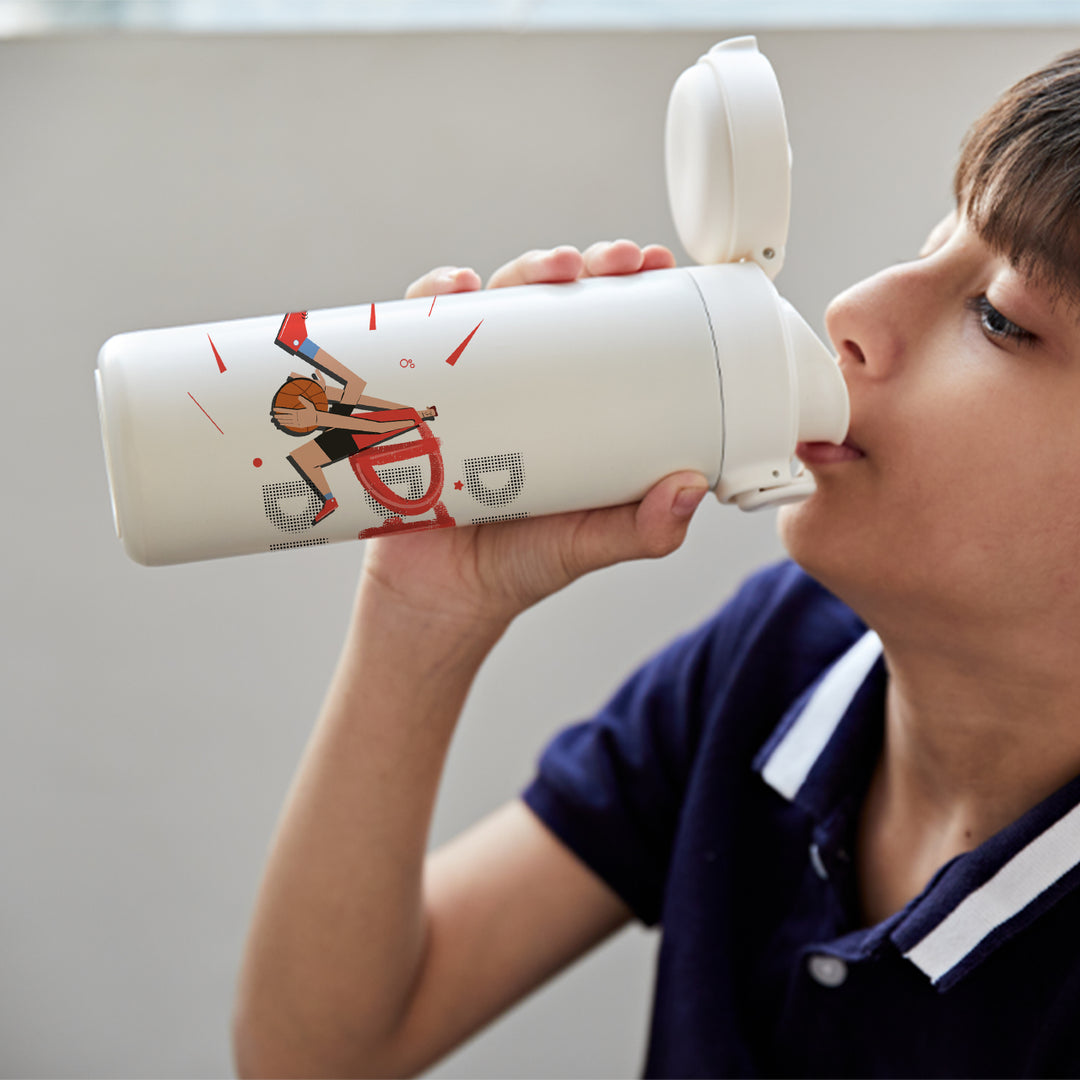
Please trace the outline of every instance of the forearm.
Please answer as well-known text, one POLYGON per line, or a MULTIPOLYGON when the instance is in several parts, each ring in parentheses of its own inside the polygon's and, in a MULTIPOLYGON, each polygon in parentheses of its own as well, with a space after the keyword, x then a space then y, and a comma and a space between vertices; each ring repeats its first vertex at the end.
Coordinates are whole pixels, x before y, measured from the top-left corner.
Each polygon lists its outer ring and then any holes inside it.
POLYGON ((366 395, 362 395, 356 402, 356 406, 377 410, 387 409, 388 410, 395 410, 409 408, 407 405, 386 400, 366 395))
POLYGON ((453 728, 476 670, 502 630, 499 625, 451 625, 446 618, 402 607, 381 586, 368 582, 359 594, 353 624, 325 704, 285 805, 258 902, 243 970, 237 1025, 237 1049, 243 1071, 356 1070, 356 1060, 375 1059, 404 1017, 425 949, 422 884, 425 847, 436 791, 453 728))
MULTIPOLYGON (((351 431, 368 432, 390 432, 399 427, 407 428, 410 423, 409 419, 386 420, 379 420, 362 416, 352 416, 345 414, 319 412, 316 419, 321 428, 334 428, 351 431)), ((419 413, 415 419, 419 421, 419 413)))
POLYGON ((351 404, 362 394, 368 383, 330 354, 320 348, 309 362, 334 378, 342 384, 342 388, 326 387, 328 400, 344 401, 351 404))
MULTIPOLYGON (((371 409, 401 409, 409 407, 403 404, 361 394, 350 404, 371 409)), ((341 402, 344 396, 345 387, 338 387, 326 386, 325 390, 328 402, 341 402)))

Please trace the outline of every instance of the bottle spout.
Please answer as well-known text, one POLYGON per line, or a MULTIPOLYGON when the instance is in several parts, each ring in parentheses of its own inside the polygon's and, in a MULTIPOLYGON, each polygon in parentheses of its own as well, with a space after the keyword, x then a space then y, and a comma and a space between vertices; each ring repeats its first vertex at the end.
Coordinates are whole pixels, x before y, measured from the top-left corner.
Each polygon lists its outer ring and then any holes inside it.
POLYGON ((850 418, 850 403, 846 385, 834 356, 789 302, 781 298, 782 319, 790 357, 796 378, 797 410, 797 441, 842 443, 847 434, 850 418))

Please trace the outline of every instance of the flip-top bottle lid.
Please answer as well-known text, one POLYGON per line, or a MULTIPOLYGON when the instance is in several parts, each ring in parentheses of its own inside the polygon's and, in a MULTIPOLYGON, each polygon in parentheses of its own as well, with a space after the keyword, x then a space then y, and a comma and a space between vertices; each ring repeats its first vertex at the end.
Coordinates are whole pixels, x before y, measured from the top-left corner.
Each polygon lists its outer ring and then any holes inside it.
POLYGON ((775 74, 751 35, 718 43, 676 81, 670 97, 666 126, 666 168, 669 199, 678 236, 691 257, 700 265, 753 259, 772 279, 782 266, 789 222, 790 200, 790 153, 783 104, 775 74))

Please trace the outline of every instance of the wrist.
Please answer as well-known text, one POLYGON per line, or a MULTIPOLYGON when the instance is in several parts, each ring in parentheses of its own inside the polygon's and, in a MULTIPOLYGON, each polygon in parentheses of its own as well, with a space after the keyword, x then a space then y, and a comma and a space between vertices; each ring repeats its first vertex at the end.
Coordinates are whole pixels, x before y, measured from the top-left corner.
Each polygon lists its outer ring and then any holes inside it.
POLYGON ((369 628, 388 648, 405 647, 412 657, 466 664, 471 658, 477 667, 512 622, 514 614, 489 610, 466 593, 460 593, 451 587, 424 592, 403 586, 394 576, 383 573, 375 564, 376 560, 367 557, 360 577, 353 617, 353 633, 365 633, 369 628))

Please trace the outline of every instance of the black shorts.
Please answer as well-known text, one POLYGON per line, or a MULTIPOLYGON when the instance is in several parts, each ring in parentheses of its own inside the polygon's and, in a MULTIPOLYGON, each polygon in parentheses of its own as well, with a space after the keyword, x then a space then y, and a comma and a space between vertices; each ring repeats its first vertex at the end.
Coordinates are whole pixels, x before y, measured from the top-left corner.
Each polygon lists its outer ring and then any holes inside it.
POLYGON ((346 458, 357 452, 357 446, 351 431, 340 428, 329 428, 317 436, 314 441, 326 455, 332 463, 346 458))

